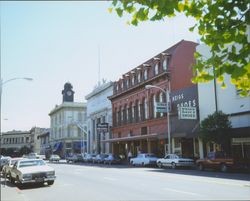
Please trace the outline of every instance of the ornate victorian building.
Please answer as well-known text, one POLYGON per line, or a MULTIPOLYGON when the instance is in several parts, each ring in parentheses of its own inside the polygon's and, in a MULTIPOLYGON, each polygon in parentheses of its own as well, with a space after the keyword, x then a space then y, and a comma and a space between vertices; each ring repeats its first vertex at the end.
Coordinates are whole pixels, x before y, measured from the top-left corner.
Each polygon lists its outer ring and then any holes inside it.
POLYGON ((196 138, 196 133, 199 121, 197 119, 191 119, 179 120, 178 115, 178 107, 191 106, 198 110, 197 86, 191 82, 192 74, 192 65, 194 62, 194 54, 196 43, 182 40, 178 43, 141 64, 125 74, 118 80, 114 84, 113 88, 114 94, 109 97, 112 103, 113 122, 112 135, 112 139, 106 141, 113 143, 112 144, 113 153, 126 155, 130 150, 135 156, 139 151, 144 152, 152 152, 162 157, 168 149, 168 130, 171 137, 172 151, 186 156, 193 157, 198 153, 198 142, 196 138), (157 112, 156 105, 159 103, 166 103, 166 98, 167 90, 171 91, 170 96, 171 105, 170 122, 167 122, 167 114, 162 112, 157 112), (146 85, 154 85, 149 89, 145 89, 146 85), (167 125, 170 125, 169 130, 167 125))

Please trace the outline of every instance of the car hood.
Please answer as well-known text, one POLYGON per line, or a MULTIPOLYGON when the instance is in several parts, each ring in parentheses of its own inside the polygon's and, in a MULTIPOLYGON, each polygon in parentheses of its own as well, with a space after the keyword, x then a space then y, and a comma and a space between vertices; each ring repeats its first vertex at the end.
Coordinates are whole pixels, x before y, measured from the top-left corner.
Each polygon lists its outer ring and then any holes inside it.
POLYGON ((53 168, 49 166, 30 166, 32 167, 27 167, 19 168, 19 171, 23 174, 30 173, 45 172, 50 171, 54 171, 54 168, 53 168))

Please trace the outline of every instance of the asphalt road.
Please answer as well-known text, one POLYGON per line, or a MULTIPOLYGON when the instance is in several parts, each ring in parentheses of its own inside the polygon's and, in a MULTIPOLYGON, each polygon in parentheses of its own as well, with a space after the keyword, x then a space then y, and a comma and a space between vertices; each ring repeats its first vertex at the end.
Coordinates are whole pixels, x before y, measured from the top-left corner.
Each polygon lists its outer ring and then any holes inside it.
POLYGON ((27 185, 20 189, 8 182, 4 185, 3 177, 1 180, 1 201, 59 201, 105 200, 169 200, 250 200, 250 174, 228 173, 223 173, 212 171, 207 171, 201 172, 194 170, 177 170, 153 168, 119 166, 95 165, 81 165, 61 163, 60 164, 48 163, 55 168, 57 178, 53 186, 43 186, 27 185))

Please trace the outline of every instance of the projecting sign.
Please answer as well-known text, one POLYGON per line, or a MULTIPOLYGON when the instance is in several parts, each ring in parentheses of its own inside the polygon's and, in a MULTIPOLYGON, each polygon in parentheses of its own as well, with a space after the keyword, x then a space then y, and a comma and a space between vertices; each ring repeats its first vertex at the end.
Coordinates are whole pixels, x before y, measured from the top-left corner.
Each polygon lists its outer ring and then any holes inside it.
POLYGON ((179 107, 179 109, 178 113, 179 119, 197 119, 197 114, 196 107, 179 107))
POLYGON ((155 108, 156 112, 165 113, 169 112, 168 111, 167 107, 167 103, 157 102, 156 103, 155 108))
POLYGON ((108 132, 108 128, 109 124, 107 123, 98 123, 97 126, 97 130, 104 132, 108 132))

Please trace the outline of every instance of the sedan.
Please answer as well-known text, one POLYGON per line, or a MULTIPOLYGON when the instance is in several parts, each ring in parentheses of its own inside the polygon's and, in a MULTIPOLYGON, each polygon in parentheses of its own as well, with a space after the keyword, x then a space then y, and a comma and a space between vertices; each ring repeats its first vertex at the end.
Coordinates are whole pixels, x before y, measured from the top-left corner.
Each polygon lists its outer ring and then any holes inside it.
POLYGON ((49 161, 51 162, 55 162, 53 161, 58 162, 60 161, 60 157, 61 156, 57 155, 54 154, 50 156, 49 161))
POLYGON ((130 164, 135 166, 136 165, 146 166, 147 165, 156 165, 156 161, 159 159, 152 153, 145 153, 141 154, 138 154, 137 157, 133 158, 130 159, 130 164))
POLYGON ((98 156, 97 154, 95 158, 93 158, 93 163, 103 163, 105 158, 109 156, 106 154, 98 154, 98 156))
POLYGON ((94 157, 95 159, 96 155, 97 154, 84 154, 83 161, 86 162, 92 162, 93 160, 94 157))
POLYGON ((120 164, 121 162, 121 158, 119 156, 112 154, 108 154, 108 157, 104 158, 104 164, 120 164))
POLYGON ((10 181, 13 183, 17 182, 16 183, 21 186, 22 185, 26 183, 42 183, 47 182, 48 186, 53 184, 56 177, 54 168, 51 167, 47 165, 45 161, 41 159, 24 159, 16 162, 13 166, 10 172, 10 181))
POLYGON ((185 158, 181 157, 176 154, 169 154, 167 155, 163 158, 158 159, 157 162, 157 166, 161 168, 162 167, 172 167, 170 168, 175 169, 177 167, 193 167, 194 165, 194 160, 189 158, 185 158))

